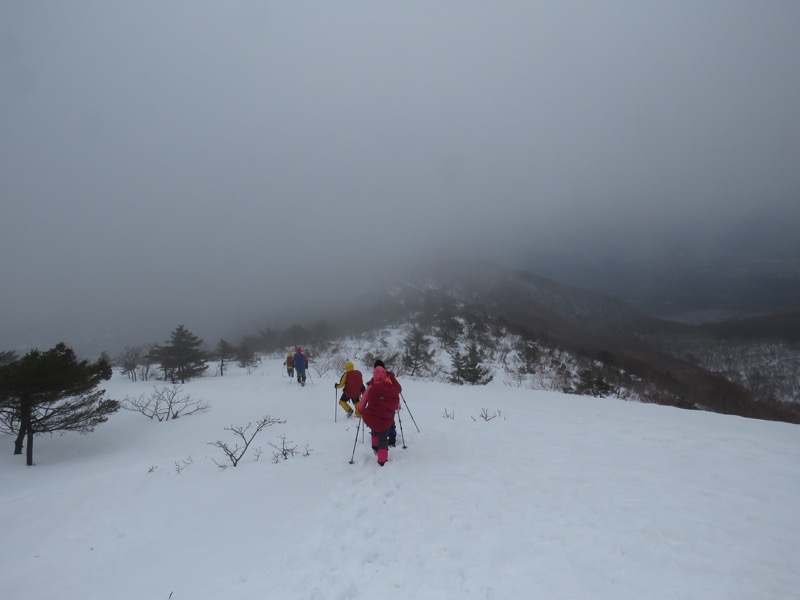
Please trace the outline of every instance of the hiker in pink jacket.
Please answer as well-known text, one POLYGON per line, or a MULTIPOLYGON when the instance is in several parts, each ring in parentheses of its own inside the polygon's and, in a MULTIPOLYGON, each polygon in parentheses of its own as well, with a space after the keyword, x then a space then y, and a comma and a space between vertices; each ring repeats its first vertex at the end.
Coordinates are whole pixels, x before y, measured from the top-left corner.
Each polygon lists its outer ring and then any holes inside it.
POLYGON ((378 465, 383 466, 388 458, 388 441, 389 431, 393 425, 395 411, 399 410, 400 400, 400 393, 399 386, 388 377, 385 368, 379 366, 374 369, 372 382, 361 397, 358 406, 358 411, 362 416, 363 421, 371 430, 372 449, 377 455, 378 465))

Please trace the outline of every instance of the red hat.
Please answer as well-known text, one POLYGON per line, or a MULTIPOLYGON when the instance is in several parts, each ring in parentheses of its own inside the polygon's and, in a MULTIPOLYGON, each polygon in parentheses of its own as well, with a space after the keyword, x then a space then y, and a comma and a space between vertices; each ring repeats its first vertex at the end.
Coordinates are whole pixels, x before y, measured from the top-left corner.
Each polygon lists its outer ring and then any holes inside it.
POLYGON ((388 378, 386 370, 382 367, 379 366, 374 368, 373 379, 375 383, 384 381, 388 378))

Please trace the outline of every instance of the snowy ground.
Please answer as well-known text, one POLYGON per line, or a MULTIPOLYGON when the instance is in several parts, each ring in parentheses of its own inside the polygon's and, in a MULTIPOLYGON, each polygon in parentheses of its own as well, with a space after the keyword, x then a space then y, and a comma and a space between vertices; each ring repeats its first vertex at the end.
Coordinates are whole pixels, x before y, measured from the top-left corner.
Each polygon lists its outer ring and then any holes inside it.
MULTIPOLYGON (((24 456, 12 456, 13 438, 0 435, 0 532, 0 597, 4 600, 401 599, 646 599, 759 600, 800 598, 800 427, 658 406, 510 388, 498 382, 479 388, 403 380, 406 405, 400 415, 406 447, 390 451, 390 462, 381 469, 359 436, 351 465, 357 422, 336 414, 334 378, 314 379, 303 389, 287 378, 276 359, 248 375, 242 372, 190 382, 183 391, 212 404, 209 412, 160 423, 123 410, 90 435, 39 436, 35 443, 35 467, 25 467, 24 456), (267 414, 287 421, 261 431, 239 467, 222 470, 214 463, 227 460, 210 442, 237 440, 222 428, 254 422, 267 414), (298 446, 299 454, 276 463, 272 458, 281 435, 298 446)), ((105 387, 115 399, 152 392, 154 382, 132 383, 117 374, 105 387)))

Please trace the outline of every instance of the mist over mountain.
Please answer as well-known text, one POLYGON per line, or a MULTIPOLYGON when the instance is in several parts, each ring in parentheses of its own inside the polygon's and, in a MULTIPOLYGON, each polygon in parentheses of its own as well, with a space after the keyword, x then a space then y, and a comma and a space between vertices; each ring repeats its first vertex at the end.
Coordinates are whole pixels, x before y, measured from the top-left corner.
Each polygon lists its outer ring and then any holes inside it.
POLYGON ((750 218, 734 224, 729 222, 724 231, 692 238, 676 231, 672 240, 619 244, 607 238, 571 248, 556 247, 541 258, 533 255, 526 266, 529 270, 561 282, 608 293, 650 315, 687 322, 715 321, 800 308, 800 247, 795 242, 800 220, 793 215, 785 214, 766 225, 764 218, 750 218), (696 240, 705 238, 705 242, 699 245, 696 240))
POLYGON ((687 322, 716 321, 797 308, 800 304, 800 259, 701 259, 683 256, 667 257, 657 261, 644 261, 634 256, 614 262, 608 259, 566 260, 553 272, 543 271, 549 276, 561 281, 614 295, 647 314, 687 322))
MULTIPOLYGON (((443 259, 490 263, 615 297, 644 314, 693 321, 797 308, 797 232, 800 228, 800 72, 798 68, 800 5, 680 0, 651 7, 615 1, 573 7, 560 2, 447 2, 361 3, 357 7, 326 3, 103 3, 78 0, 68 3, 0 2, 0 348, 24 351, 65 341, 83 355, 162 340, 180 323, 208 341, 333 318, 443 259)), ((587 321, 561 323, 578 336, 587 321)))

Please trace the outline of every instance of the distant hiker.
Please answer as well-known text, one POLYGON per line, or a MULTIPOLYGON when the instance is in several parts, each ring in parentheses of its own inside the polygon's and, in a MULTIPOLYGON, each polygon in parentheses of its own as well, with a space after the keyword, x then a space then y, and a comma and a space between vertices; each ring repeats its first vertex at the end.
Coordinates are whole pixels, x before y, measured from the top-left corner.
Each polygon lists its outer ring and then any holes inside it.
POLYGON ((374 370, 372 379, 362 396, 357 408, 361 414, 363 421, 371 430, 371 440, 372 448, 377 456, 377 463, 383 467, 388 459, 388 442, 390 430, 393 426, 394 412, 399 409, 400 395, 400 389, 396 381, 389 377, 384 367, 378 365, 374 370))
POLYGON ((293 356, 293 365, 297 375, 297 380, 300 385, 304 387, 306 380, 306 370, 308 366, 308 362, 306 357, 303 353, 301 347, 298 346, 293 356))
POLYGON ((285 367, 286 365, 287 373, 289 378, 294 378, 294 357, 293 353, 289 352, 284 362, 285 367))
POLYGON ((354 364, 349 361, 345 363, 345 371, 341 377, 339 383, 335 384, 335 389, 343 389, 339 404, 349 417, 354 415, 360 419, 361 416, 357 409, 359 399, 365 389, 362 372, 354 368, 354 364), (349 401, 353 403, 353 408, 350 408, 349 401))
MULTIPOLYGON (((388 433, 388 443, 389 447, 395 447, 397 434, 396 426, 393 418, 391 426, 388 433)), ((387 370, 386 372, 389 379, 393 384, 397 386, 398 395, 402 394, 402 387, 393 372, 387 370)), ((377 359, 374 364, 374 368, 379 367, 383 367, 385 370, 385 365, 383 361, 379 359, 377 359)), ((373 383, 373 379, 370 379, 366 385, 368 387, 373 383)))

